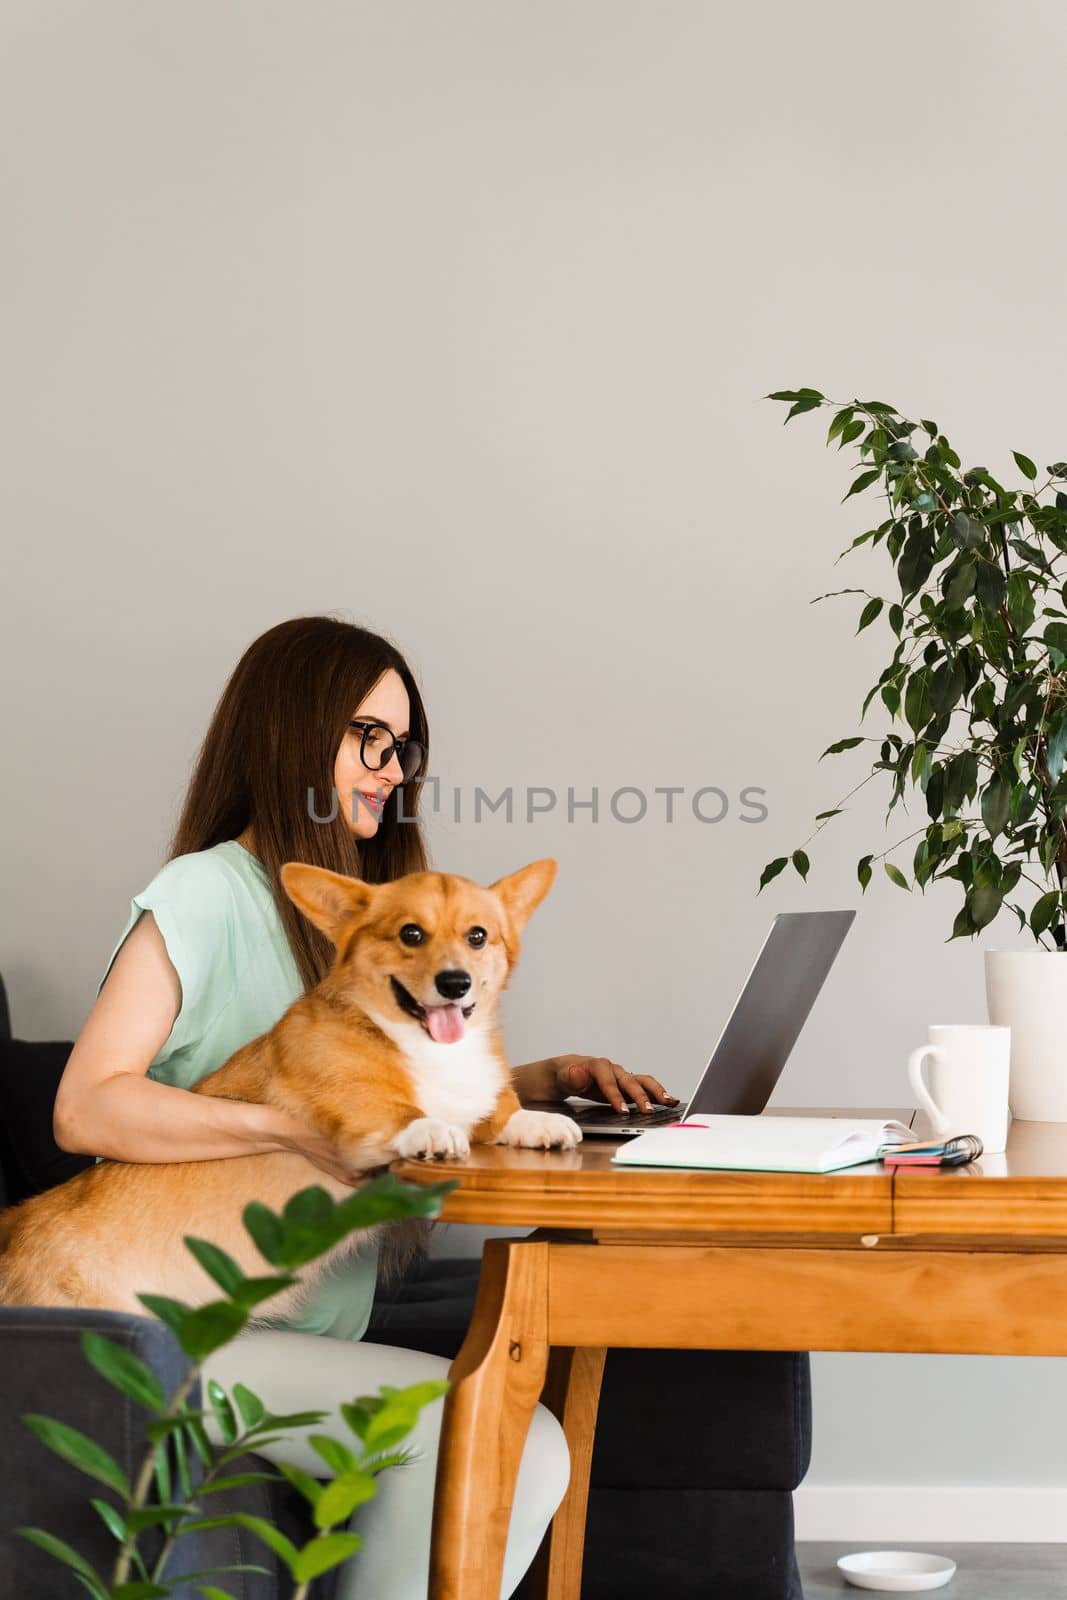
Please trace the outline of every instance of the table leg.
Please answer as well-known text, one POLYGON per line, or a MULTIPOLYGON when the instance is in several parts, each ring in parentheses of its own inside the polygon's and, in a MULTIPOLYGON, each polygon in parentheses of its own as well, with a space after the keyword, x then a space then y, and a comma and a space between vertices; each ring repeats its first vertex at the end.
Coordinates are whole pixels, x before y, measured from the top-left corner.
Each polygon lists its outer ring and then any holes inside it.
POLYGON ((530 1600, 579 1600, 591 1461, 606 1349, 600 1348, 553 1348, 550 1353, 547 1379, 542 1401, 562 1424, 570 1451, 571 1469, 568 1489, 531 1568, 527 1583, 530 1600))
POLYGON ((514 1486, 531 1416, 542 1391, 547 1367, 548 1245, 537 1242, 494 1240, 486 1242, 475 1310, 465 1341, 450 1370, 451 1387, 445 1399, 437 1466, 430 1566, 430 1600, 499 1600, 514 1486))

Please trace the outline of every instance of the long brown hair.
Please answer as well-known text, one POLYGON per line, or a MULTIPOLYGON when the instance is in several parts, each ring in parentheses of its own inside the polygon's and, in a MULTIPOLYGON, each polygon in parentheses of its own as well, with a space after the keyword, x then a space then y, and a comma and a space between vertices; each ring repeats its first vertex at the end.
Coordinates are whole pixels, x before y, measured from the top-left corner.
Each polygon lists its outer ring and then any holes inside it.
POLYGON ((358 625, 328 616, 305 616, 281 622, 247 647, 220 696, 202 744, 167 858, 208 849, 254 826, 256 852, 270 876, 274 902, 306 991, 327 974, 335 952, 326 937, 298 911, 281 886, 280 867, 287 861, 302 861, 378 884, 427 867, 427 856, 418 813, 426 756, 414 777, 389 795, 374 837, 360 842, 348 829, 334 790, 334 761, 351 716, 385 672, 392 668, 402 679, 410 701, 409 734, 429 750, 428 724, 422 699, 411 669, 393 642, 358 625))
MULTIPOLYGON (((428 866, 418 809, 429 746, 427 715, 413 673, 393 642, 360 626, 328 616, 306 616, 283 621, 253 641, 241 657, 219 699, 199 753, 167 858, 207 849, 235 837, 252 823, 257 853, 269 875, 274 902, 305 989, 313 987, 331 968, 333 945, 292 904, 281 885, 280 868, 287 861, 303 861, 373 882, 384 882, 428 866), (401 676, 410 701, 409 733, 427 752, 413 778, 390 793, 374 837, 358 842, 346 826, 337 796, 336 815, 324 822, 334 809, 334 764, 339 744, 357 707, 390 667, 401 676), (403 821, 396 813, 403 797, 403 821)), ((429 1224, 414 1219, 387 1227, 380 1242, 380 1277, 395 1282, 413 1260, 426 1253, 429 1224)))

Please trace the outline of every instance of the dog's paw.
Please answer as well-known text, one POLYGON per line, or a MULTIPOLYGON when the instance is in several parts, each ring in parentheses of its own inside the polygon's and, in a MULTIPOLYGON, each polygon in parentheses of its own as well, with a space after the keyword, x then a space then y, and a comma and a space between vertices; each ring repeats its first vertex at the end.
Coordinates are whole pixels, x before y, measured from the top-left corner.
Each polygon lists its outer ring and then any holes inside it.
POLYGON ((495 1143, 527 1148, 575 1148, 582 1139, 581 1129, 572 1119, 562 1114, 521 1109, 511 1115, 495 1143))
POLYGON ((405 1159, 437 1159, 464 1160, 470 1155, 469 1138, 463 1129, 434 1118, 425 1117, 413 1120, 395 1136, 393 1143, 398 1155, 405 1159))

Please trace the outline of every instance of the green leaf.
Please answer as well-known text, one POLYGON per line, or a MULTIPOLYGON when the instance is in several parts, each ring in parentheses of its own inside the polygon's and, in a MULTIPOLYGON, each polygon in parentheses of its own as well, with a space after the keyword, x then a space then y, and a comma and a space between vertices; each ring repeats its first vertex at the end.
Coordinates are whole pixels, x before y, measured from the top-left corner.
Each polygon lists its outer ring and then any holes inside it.
MULTIPOLYGON (((275 1266, 294 1267, 316 1258, 332 1245, 356 1229, 416 1216, 432 1216, 439 1213, 444 1196, 457 1186, 454 1181, 435 1185, 406 1184, 387 1172, 339 1203, 312 1225, 300 1220, 300 1212, 292 1210, 296 1196, 280 1219, 257 1201, 243 1208, 243 1220, 261 1253, 275 1266)), ((312 1202, 313 1207, 318 1213, 318 1202, 312 1202)))
POLYGON ((199 1412, 195 1409, 183 1408, 171 1416, 162 1417, 145 1425, 145 1433, 154 1442, 164 1438, 168 1435, 184 1429, 191 1418, 211 1414, 210 1407, 199 1412))
POLYGON ((276 1482, 280 1481, 277 1473, 268 1473, 253 1472, 237 1474, 217 1479, 209 1483, 199 1485, 197 1489, 198 1500, 212 1493, 224 1492, 230 1489, 262 1482, 276 1482))
MULTIPOLYGON (((363 1436, 363 1442, 367 1450, 383 1450, 391 1448, 410 1432, 422 1408, 445 1393, 448 1387, 448 1380, 428 1380, 399 1390, 387 1385, 381 1386, 381 1403, 371 1418, 363 1436)), ((802 876, 806 875, 808 863, 803 851, 795 851, 792 860, 802 876)))
POLYGON ((123 1347, 103 1336, 89 1330, 82 1330, 80 1336, 82 1349, 88 1361, 115 1387, 140 1404, 155 1412, 164 1411, 167 1401, 162 1386, 147 1366, 123 1347))
POLYGON ((955 571, 944 592, 946 605, 952 610, 960 609, 974 591, 976 578, 976 569, 973 561, 965 561, 955 571))
MULTIPOLYGON (((803 850, 798 849, 793 852, 791 857, 792 863, 799 874, 805 881, 810 865, 809 858, 803 850)), ((368 1438, 367 1442, 369 1447, 371 1441, 368 1438)))
POLYGON ((796 415, 818 408, 821 403, 819 399, 802 399, 795 402, 787 414, 785 421, 786 422, 796 415))
POLYGON ((282 1434, 264 1436, 257 1434, 253 1444, 246 1434, 241 1443, 218 1457, 215 1464, 220 1468, 233 1462, 241 1460, 251 1451, 257 1451, 284 1438, 282 1434))
POLYGON ((820 761, 825 755, 840 753, 848 749, 853 748, 863 742, 862 736, 855 736, 838 741, 826 749, 819 758, 820 761))
POLYGON ((307 1442, 322 1458, 336 1475, 356 1468, 356 1458, 348 1447, 328 1435, 308 1435, 307 1442))
POLYGON ((983 822, 991 838, 996 838, 1004 829, 1010 817, 1013 782, 1002 772, 998 772, 983 791, 981 799, 981 811, 983 822))
POLYGON ((102 1600, 108 1600, 108 1590, 90 1563, 67 1543, 44 1531, 31 1527, 17 1527, 13 1531, 72 1568, 85 1580, 86 1586, 102 1600))
POLYGON ((207 1391, 223 1441, 227 1445, 233 1444, 241 1431, 234 1410, 222 1386, 213 1378, 208 1378, 207 1391))
POLYGON ((231 1396, 241 1416, 245 1428, 253 1428, 261 1422, 267 1413, 260 1398, 240 1382, 234 1382, 231 1391, 231 1396))
POLYGON ((177 1333, 184 1352, 194 1361, 199 1362, 235 1337, 247 1324, 247 1314, 242 1307, 230 1301, 213 1301, 187 1313, 177 1333))
POLYGON ((1023 573, 1014 570, 1008 575, 1007 594, 1007 602, 1009 618, 1019 634, 1024 635, 1028 632, 1033 622, 1035 613, 1035 604, 1029 581, 1023 573))
POLYGON ((1056 784, 1063 773, 1065 760, 1067 753, 1067 708, 1062 706, 1049 726, 1046 758, 1049 776, 1052 783, 1056 784))
POLYGON ((121 1512, 109 1502, 99 1498, 93 1497, 89 1502, 102 1518, 109 1530, 120 1544, 126 1537, 126 1524, 125 1519, 121 1512))
POLYGON ((841 813, 844 808, 836 808, 830 810, 818 813, 815 819, 817 821, 824 820, 841 813))
POLYGON ((838 446, 839 450, 852 443, 864 432, 864 423, 858 420, 849 423, 842 432, 838 446))
POLYGON ((952 531, 955 542, 963 549, 974 549, 984 542, 984 529, 964 511, 958 511, 954 514, 952 531))
POLYGON ((199 1591, 208 1600, 235 1600, 235 1597, 230 1593, 212 1585, 198 1585, 199 1591))
POLYGON ((860 859, 857 868, 857 875, 859 881, 864 891, 870 882, 872 870, 871 863, 873 859, 873 855, 866 855, 860 859))
POLYGON ((200 1529, 239 1526, 253 1533, 277 1553, 289 1570, 291 1576, 296 1577, 296 1565, 300 1555, 297 1549, 281 1532, 263 1518, 243 1513, 232 1513, 224 1517, 197 1519, 183 1523, 183 1534, 200 1529))
POLYGON ((931 712, 929 692, 929 674, 927 669, 921 668, 911 674, 907 684, 904 700, 904 716, 909 726, 916 734, 920 733, 930 720, 931 712))
POLYGON ((906 890, 909 888, 907 881, 903 873, 892 862, 885 862, 884 867, 887 875, 894 884, 906 890))
POLYGON ((234 1259, 218 1247, 208 1241, 189 1236, 183 1236, 183 1242, 207 1274, 230 1296, 245 1280, 245 1275, 234 1259))
POLYGON ((163 1445, 155 1450, 154 1472, 157 1499, 161 1503, 169 1503, 171 1499, 171 1482, 170 1467, 167 1444, 163 1445))
POLYGON ((358 1506, 374 1497, 377 1490, 375 1476, 357 1469, 339 1475, 323 1489, 314 1506, 314 1521, 318 1528, 325 1529, 347 1520, 358 1506))
MULTIPOLYGON (((825 442, 828 445, 846 429, 854 417, 854 408, 846 407, 836 413, 829 427, 825 442)), ((861 432, 864 424, 860 423, 861 432)))
POLYGON ((1039 898, 1032 908, 1029 921, 1031 929, 1035 936, 1039 936, 1050 927, 1060 907, 1061 896, 1059 891, 1050 891, 1039 898))
POLYGON ((284 1476, 303 1496, 308 1502, 311 1507, 315 1506, 323 1491, 324 1486, 305 1470, 286 1463, 278 1463, 279 1470, 284 1476))
POLYGON ((1004 603, 1007 586, 1007 581, 1003 570, 993 562, 981 561, 977 565, 975 586, 978 599, 988 612, 997 614, 1004 603))
POLYGON ((173 1445, 176 1461, 177 1475, 181 1493, 188 1499, 192 1499, 192 1488, 188 1465, 188 1460, 185 1434, 183 1430, 177 1430, 172 1434, 173 1445))
POLYGON ((214 1463, 214 1449, 199 1418, 189 1420, 185 1431, 193 1444, 203 1464, 207 1467, 212 1467, 214 1463))
POLYGON ((128 1511, 125 1518, 127 1529, 134 1532, 139 1532, 146 1528, 180 1520, 183 1516, 196 1514, 197 1508, 194 1504, 168 1504, 136 1508, 128 1511))
POLYGON ((293 1569, 293 1576, 296 1581, 306 1583, 322 1573, 342 1563, 361 1548, 363 1542, 359 1535, 344 1533, 334 1533, 317 1537, 304 1546, 293 1569))
POLYGON ((1022 473, 1031 481, 1036 479, 1037 475, 1037 470, 1036 466, 1032 460, 1020 452, 1013 450, 1013 456, 1016 463, 1022 473))
POLYGON ((881 468, 875 468, 863 472, 855 479, 841 503, 856 494, 860 493, 878 479, 881 475, 881 468))
POLYGON ((259 1202, 251 1202, 243 1209, 242 1218, 245 1226, 263 1257, 273 1266, 281 1265, 281 1254, 284 1238, 284 1231, 280 1219, 267 1207, 259 1202))
POLYGON ((760 878, 758 893, 771 881, 781 873, 788 864, 788 857, 781 857, 772 861, 765 866, 760 878))
POLYGON ((967 909, 975 930, 979 931, 993 920, 999 912, 1002 902, 1002 891, 991 884, 985 884, 971 890, 967 897, 967 909))
POLYGON ((48 1448, 84 1473, 114 1489, 128 1501, 131 1497, 131 1489, 128 1479, 112 1456, 86 1435, 60 1422, 43 1415, 31 1413, 23 1415, 22 1419, 48 1448))
POLYGON ((299 1278, 289 1274, 280 1274, 266 1277, 248 1278, 239 1286, 235 1288, 231 1297, 234 1303, 249 1311, 256 1305, 278 1293, 281 1289, 299 1282, 299 1278))
POLYGON ((760 876, 760 887, 757 891, 758 895, 764 890, 772 878, 776 878, 779 872, 784 872, 785 867, 789 866, 789 856, 779 856, 773 861, 768 861, 760 876))
POLYGON ((300 1191, 291 1198, 283 1210, 282 1217, 283 1224, 289 1227, 317 1227, 329 1222, 333 1214, 333 1203, 327 1191, 320 1186, 316 1185, 300 1191))
MULTIPOLYGON (((355 1435, 363 1441, 372 1418, 381 1405, 380 1399, 376 1397, 373 1400, 369 1399, 352 1404, 342 1402, 340 1408, 344 1420, 355 1435)), ((787 864, 789 858, 781 858, 783 865, 787 864)))
POLYGON ((137 1297, 146 1308, 175 1332, 180 1335, 180 1330, 185 1318, 189 1314, 190 1308, 182 1302, 163 1296, 138 1293, 137 1297))
POLYGON ((1067 656, 1067 623, 1061 622, 1053 622, 1046 626, 1042 636, 1046 644, 1058 650, 1063 654, 1067 656))
POLYGON ((884 606, 884 601, 880 598, 874 597, 864 606, 856 632, 857 634, 868 626, 877 618, 884 606))
POLYGON ((770 399, 782 401, 793 401, 803 398, 809 398, 819 400, 826 398, 813 388, 803 388, 795 391, 779 391, 764 397, 770 399))

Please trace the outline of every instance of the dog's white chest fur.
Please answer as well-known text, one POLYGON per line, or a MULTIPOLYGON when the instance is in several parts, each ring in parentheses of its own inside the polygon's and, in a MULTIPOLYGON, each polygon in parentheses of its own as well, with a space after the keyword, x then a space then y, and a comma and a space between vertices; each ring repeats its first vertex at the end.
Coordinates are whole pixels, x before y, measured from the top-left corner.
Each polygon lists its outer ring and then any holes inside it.
POLYGON ((469 1031, 462 1040, 452 1043, 439 1043, 430 1038, 420 1027, 374 1018, 403 1053, 415 1090, 415 1098, 424 1115, 468 1131, 494 1109, 501 1089, 500 1065, 481 1030, 469 1031))

